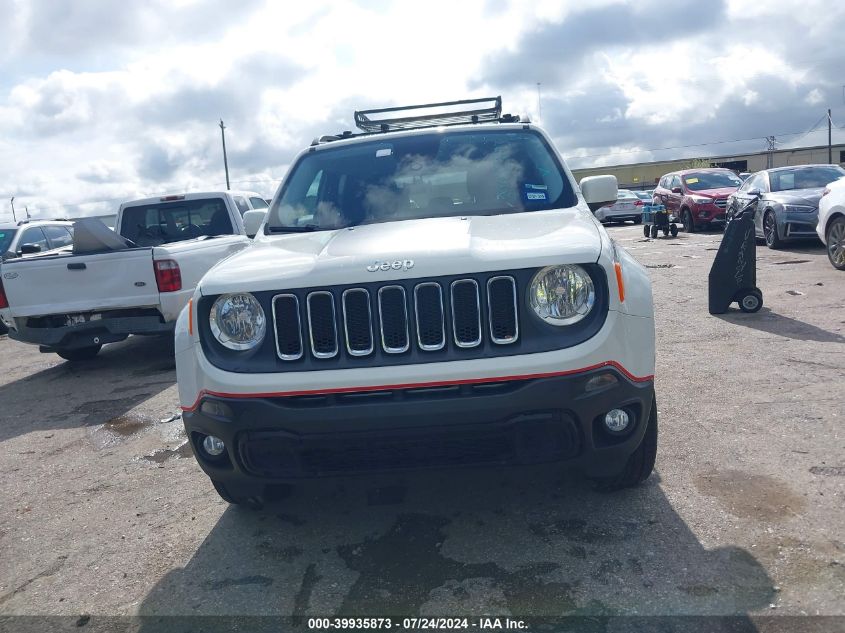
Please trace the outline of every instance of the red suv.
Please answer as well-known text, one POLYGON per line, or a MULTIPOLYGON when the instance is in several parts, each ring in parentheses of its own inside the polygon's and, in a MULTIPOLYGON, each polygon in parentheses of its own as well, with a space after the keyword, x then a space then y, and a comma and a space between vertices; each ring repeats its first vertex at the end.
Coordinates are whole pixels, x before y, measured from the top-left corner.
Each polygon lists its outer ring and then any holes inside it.
POLYGON ((692 232, 710 225, 724 225, 728 196, 734 192, 743 182, 735 173, 728 169, 717 168, 683 170, 663 175, 653 193, 653 203, 664 205, 668 211, 682 222, 685 231, 692 232))

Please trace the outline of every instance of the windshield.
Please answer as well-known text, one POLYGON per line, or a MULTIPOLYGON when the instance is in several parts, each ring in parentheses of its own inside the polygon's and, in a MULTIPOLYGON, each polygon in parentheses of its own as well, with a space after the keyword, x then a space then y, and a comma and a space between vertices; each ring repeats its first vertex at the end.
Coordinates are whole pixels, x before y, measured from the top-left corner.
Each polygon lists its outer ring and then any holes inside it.
POLYGON ((634 192, 627 190, 619 190, 617 196, 617 200, 630 199, 636 199, 639 197, 634 192))
POLYGON ((845 175, 845 170, 837 166, 821 166, 817 167, 807 167, 769 172, 771 192, 785 191, 795 189, 802 189, 821 188, 845 175))
POLYGON ((489 130, 479 131, 425 134, 391 138, 309 152, 295 165, 286 181, 282 195, 272 206, 268 218, 268 231, 334 229, 361 224, 443 216, 504 214, 575 206, 577 199, 569 182, 547 144, 539 134, 529 130, 489 130))
POLYGON ((0 256, 5 255, 11 244, 18 229, 6 229, 4 230, 0 230, 0 256))
POLYGON ((693 191, 698 191, 725 188, 738 188, 743 182, 739 177, 730 172, 697 172, 688 174, 683 177, 687 188, 693 191))
POLYGON ((225 235, 234 233, 225 202, 222 198, 208 198, 128 207, 124 208, 119 233, 139 246, 153 246, 205 236, 225 235))

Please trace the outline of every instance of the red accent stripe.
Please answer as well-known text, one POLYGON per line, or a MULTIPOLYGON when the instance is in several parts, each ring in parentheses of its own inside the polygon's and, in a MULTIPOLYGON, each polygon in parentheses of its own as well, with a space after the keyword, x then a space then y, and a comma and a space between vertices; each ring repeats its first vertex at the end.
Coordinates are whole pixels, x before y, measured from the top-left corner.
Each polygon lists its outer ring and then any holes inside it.
POLYGON ((654 379, 653 375, 639 377, 632 374, 619 363, 615 361, 608 361, 580 369, 532 374, 483 378, 453 380, 371 386, 351 387, 342 387, 325 389, 264 393, 228 393, 205 390, 200 391, 194 404, 189 407, 181 407, 183 411, 191 412, 196 410, 204 396, 214 396, 224 398, 240 399, 285 397, 307 395, 319 395, 341 393, 379 391, 398 389, 420 388, 508 381, 517 381, 551 377, 566 376, 590 371, 604 367, 612 367, 618 370, 633 382, 647 382, 654 379))

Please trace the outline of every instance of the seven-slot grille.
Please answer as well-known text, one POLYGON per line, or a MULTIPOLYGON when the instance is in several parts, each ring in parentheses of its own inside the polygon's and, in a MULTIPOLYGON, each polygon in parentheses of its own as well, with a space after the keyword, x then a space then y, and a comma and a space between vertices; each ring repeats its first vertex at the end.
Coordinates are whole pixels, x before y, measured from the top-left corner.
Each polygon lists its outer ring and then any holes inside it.
POLYGON ((726 209, 727 205, 727 199, 716 199, 715 201, 714 199, 714 204, 718 207, 722 209, 726 209))
POLYGON ((517 291, 515 279, 507 274, 490 277, 484 285, 473 279, 460 279, 449 284, 426 280, 407 287, 396 284, 385 284, 372 292, 365 288, 349 288, 340 293, 327 290, 310 291, 304 297, 305 309, 303 314, 298 297, 290 292, 273 297, 273 313, 277 356, 284 361, 299 360, 306 352, 316 359, 331 359, 344 351, 351 357, 369 356, 378 348, 385 354, 400 354, 408 351, 412 345, 424 352, 439 351, 452 344, 459 348, 475 348, 482 344, 486 330, 490 341, 497 346, 515 343, 519 336, 517 291))

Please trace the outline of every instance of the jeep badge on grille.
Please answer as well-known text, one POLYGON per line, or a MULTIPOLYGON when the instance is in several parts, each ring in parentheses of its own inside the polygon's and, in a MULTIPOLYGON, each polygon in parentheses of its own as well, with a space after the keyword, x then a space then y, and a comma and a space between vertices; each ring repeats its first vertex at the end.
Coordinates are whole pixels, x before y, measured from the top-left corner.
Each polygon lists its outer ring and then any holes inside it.
POLYGON ((414 265, 414 261, 410 259, 404 259, 406 260, 384 261, 377 260, 368 266, 367 269, 370 272, 395 270, 410 270, 414 265))

